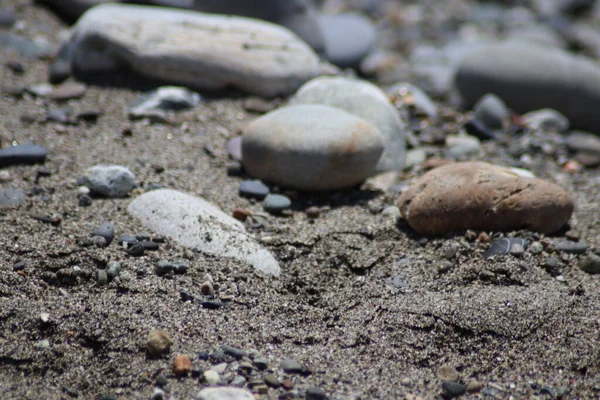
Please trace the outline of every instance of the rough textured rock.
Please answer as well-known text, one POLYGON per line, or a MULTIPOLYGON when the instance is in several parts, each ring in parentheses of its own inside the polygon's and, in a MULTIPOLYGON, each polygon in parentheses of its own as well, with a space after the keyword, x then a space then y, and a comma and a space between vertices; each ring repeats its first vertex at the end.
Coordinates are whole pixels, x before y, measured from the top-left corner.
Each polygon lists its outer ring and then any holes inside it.
POLYGON ((402 169, 405 163, 405 125, 398 112, 391 104, 386 94, 380 89, 371 83, 356 79, 341 77, 321 77, 312 80, 301 87, 291 100, 291 104, 321 104, 341 109, 349 113, 357 116, 373 124, 378 129, 382 136, 384 144, 384 151, 377 166, 378 171, 402 169))
POLYGON ((242 224, 224 213, 217 207, 198 197, 173 190, 163 189, 146 193, 133 200, 127 209, 129 213, 140 220, 143 225, 157 234, 170 237, 182 245, 207 253, 225 257, 230 257, 247 262, 259 271, 271 275, 279 275, 280 271, 278 263, 268 250, 261 247, 246 232, 242 224))
POLYGON ((420 234, 442 234, 463 229, 504 230, 528 229, 544 233, 552 233, 558 231, 568 222, 574 207, 568 193, 558 186, 540 179, 523 177, 508 168, 481 162, 465 162, 452 164, 434 169, 414 182, 408 190, 401 195, 397 203, 409 225, 420 234))
POLYGON ((310 79, 320 75, 324 68, 315 52, 288 29, 270 23, 246 18, 208 14, 191 11, 165 8, 114 4, 107 4, 92 8, 82 16, 74 27, 71 38, 71 61, 74 72, 84 78, 90 74, 113 71, 125 67, 150 78, 158 79, 173 84, 208 90, 219 90, 230 86, 266 97, 289 94, 310 79))
POLYGON ((355 186, 372 175, 383 150, 381 136, 376 127, 366 121, 339 109, 321 105, 308 105, 302 104, 282 108, 257 119, 245 127, 242 142, 243 163, 249 175, 280 186, 304 190, 335 190, 355 186))
POLYGON ((85 177, 87 185, 93 193, 112 198, 116 198, 125 197, 135 185, 135 178, 132 172, 128 169, 124 167, 115 165, 99 165, 91 168, 87 171, 85 177))
POLYGON ((472 105, 482 96, 487 93, 495 93, 512 109, 521 113, 544 108, 552 108, 564 114, 575 128, 587 130, 600 134, 600 121, 595 115, 597 106, 600 102, 600 68, 593 60, 573 55, 568 52, 526 42, 507 41, 497 44, 488 45, 472 52, 463 59, 456 76, 456 85, 467 104, 472 105))

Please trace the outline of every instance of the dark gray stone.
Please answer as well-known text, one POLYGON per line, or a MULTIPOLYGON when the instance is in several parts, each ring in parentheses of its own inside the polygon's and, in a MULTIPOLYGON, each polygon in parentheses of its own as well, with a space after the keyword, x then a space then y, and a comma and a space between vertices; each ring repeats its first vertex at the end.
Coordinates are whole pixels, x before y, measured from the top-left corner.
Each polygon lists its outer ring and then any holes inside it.
POLYGON ((575 242, 568 240, 556 240, 552 242, 555 249, 561 252, 572 254, 585 254, 589 247, 587 243, 583 242, 584 241, 575 242))
POLYGON ((328 399, 328 398, 324 390, 318 387, 312 387, 308 389, 307 388, 305 395, 305 399, 308 400, 324 400, 328 399))
POLYGON ((48 152, 44 147, 38 145, 28 144, 23 145, 13 146, 0 149, 0 167, 22 164, 29 164, 44 163, 48 152))
POLYGON ((283 360, 280 365, 284 372, 289 373, 302 373, 305 369, 298 361, 290 359, 286 359, 288 360, 283 360))
POLYGON ((600 274, 600 256, 593 254, 589 254, 580 260, 579 265, 580 269, 590 274, 600 274))
POLYGON ((444 381, 442 384, 442 388, 443 390, 448 396, 453 397, 457 397, 465 393, 466 391, 466 385, 465 385, 461 383, 449 381, 444 381))
POLYGON ((476 120, 482 123, 487 127, 495 130, 502 129, 504 121, 509 117, 509 112, 503 101, 497 96, 493 94, 486 94, 478 101, 474 107, 474 116, 476 120))
POLYGON ((17 20, 17 17, 15 13, 10 9, 4 7, 0 7, 0 27, 4 28, 8 28, 12 26, 17 20))
POLYGON ((232 356, 237 359, 240 359, 246 354, 244 350, 234 347, 233 346, 223 345, 221 348, 225 354, 232 356))

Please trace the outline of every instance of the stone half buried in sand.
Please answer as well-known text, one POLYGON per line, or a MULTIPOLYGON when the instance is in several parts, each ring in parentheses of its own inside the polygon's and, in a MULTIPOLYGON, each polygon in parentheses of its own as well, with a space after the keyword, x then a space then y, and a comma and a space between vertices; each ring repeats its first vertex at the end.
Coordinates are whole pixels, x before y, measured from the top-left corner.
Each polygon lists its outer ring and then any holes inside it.
POLYGON ((105 4, 90 9, 81 17, 73 28, 70 43, 70 58, 73 71, 82 78, 126 68, 146 77, 163 81, 170 84, 205 90, 218 90, 231 87, 266 97, 290 94, 305 82, 325 72, 336 70, 333 66, 322 63, 316 53, 295 34, 283 27, 268 22, 242 17, 219 15, 167 8, 116 4, 105 4))
POLYGON ((285 107, 260 117, 249 124, 243 130, 242 145, 242 160, 249 175, 282 187, 311 191, 323 191, 350 188, 357 185, 373 174, 383 150, 382 138, 377 128, 365 120, 340 109, 322 105, 310 104, 301 104, 285 107))
POLYGON ((268 250, 259 245, 245 230, 240 222, 225 214, 220 209, 201 198, 173 190, 163 189, 145 193, 131 202, 128 208, 129 214, 139 219, 143 226, 160 235, 168 236, 180 244, 206 253, 224 257, 231 257, 251 264, 256 270, 269 275, 279 276, 280 270, 279 264, 268 250))
POLYGON ((557 185, 540 179, 521 176, 512 169, 481 162, 462 162, 439 167, 429 172, 414 182, 408 190, 401 195, 397 203, 406 221, 418 234, 435 235, 467 229, 486 230, 513 230, 524 229, 544 233, 554 233, 564 227, 573 212, 574 206, 569 194, 557 185))

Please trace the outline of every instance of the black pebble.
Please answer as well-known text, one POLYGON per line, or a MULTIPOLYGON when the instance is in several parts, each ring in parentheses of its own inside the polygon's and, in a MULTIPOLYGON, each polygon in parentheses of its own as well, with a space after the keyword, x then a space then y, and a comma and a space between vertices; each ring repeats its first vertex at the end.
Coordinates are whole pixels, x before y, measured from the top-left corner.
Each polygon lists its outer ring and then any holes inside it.
POLYGON ((78 203, 80 207, 86 207, 91 206, 92 202, 93 201, 91 197, 87 195, 81 195, 79 198, 78 203))
POLYGON ((476 137, 482 140, 490 140, 495 139, 495 134, 491 131, 482 123, 474 119, 473 119, 465 123, 464 127, 468 134, 476 137))
POLYGON ((224 303, 220 301, 214 301, 210 300, 212 301, 204 301, 200 302, 200 304, 203 308, 212 309, 217 309, 221 308, 225 306, 225 303, 224 303))
POLYGON ((444 381, 442 384, 442 388, 445 393, 449 396, 452 397, 456 397, 461 395, 465 393, 466 391, 466 385, 456 382, 448 381, 444 381))
POLYGON ((156 377, 155 381, 156 385, 160 387, 164 387, 167 385, 168 381, 167 379, 164 375, 160 374, 156 377))
POLYGON ((145 250, 143 245, 139 243, 136 243, 136 244, 132 246, 126 250, 128 254, 134 257, 139 257, 144 255, 145 250))
POLYGON ((145 241, 141 242, 141 244, 144 248, 145 250, 150 251, 155 251, 159 249, 159 244, 152 241, 145 241))
POLYGON ((13 265, 13 270, 16 271, 20 271, 25 269, 25 262, 23 261, 19 261, 13 265))
POLYGON ((241 349, 232 346, 224 345, 221 348, 225 354, 227 354, 239 360, 240 359, 245 355, 245 351, 241 349))
POLYGON ((184 291, 181 291, 180 293, 181 301, 185 302, 188 301, 192 301, 194 300, 194 296, 191 295, 184 291))
POLYGON ((29 164, 44 163, 48 152, 44 147, 38 145, 28 144, 23 145, 13 146, 0 149, 0 167, 21 164, 29 164))

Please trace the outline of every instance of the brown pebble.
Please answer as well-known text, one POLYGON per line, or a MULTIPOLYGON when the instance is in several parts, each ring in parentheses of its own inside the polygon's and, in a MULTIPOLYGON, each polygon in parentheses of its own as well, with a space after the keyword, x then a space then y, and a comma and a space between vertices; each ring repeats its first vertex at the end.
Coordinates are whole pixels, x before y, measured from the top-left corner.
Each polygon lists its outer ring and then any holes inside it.
POLYGON ((437 370, 436 374, 438 378, 439 379, 443 381, 450 381, 454 382, 458 381, 459 377, 459 374, 457 370, 453 367, 449 365, 443 365, 437 370))
POLYGON ((286 378, 281 382, 281 386, 286 390, 292 390, 294 387, 294 383, 292 379, 288 378, 286 378))
POLYGON ((200 290, 203 295, 214 295, 215 291, 213 285, 210 281, 206 281, 202 283, 200 287, 200 290))
POLYGON ((177 376, 184 376, 188 374, 191 369, 192 365, 191 361, 188 356, 184 354, 180 354, 175 357, 173 365, 173 373, 177 376))
POLYGON ((453 162, 454 161, 437 158, 433 158, 426 160, 423 164, 423 168, 426 170, 430 170, 443 166, 453 163, 453 162))
POLYGON ((243 106, 246 111, 248 111, 263 114, 271 111, 275 108, 274 104, 261 98, 257 97, 248 97, 244 102, 243 106))
POLYGON ((478 392, 482 390, 484 386, 485 385, 481 382, 476 380, 472 380, 467 383, 467 387, 466 388, 467 392, 472 393, 478 392))
POLYGON ((233 210, 232 214, 233 218, 234 218, 242 222, 247 221, 245 220, 253 214, 248 210, 237 208, 233 210))
POLYGON ((413 183, 410 188, 401 195, 397 203, 404 218, 415 231, 422 235, 438 235, 466 229, 481 230, 510 230, 527 229, 542 233, 554 233, 564 227, 573 212, 574 204, 568 192, 557 185, 537 178, 523 177, 512 169, 483 162, 460 162, 437 168, 427 173, 413 183))
POLYGON ((467 230, 465 233, 465 238, 470 241, 475 241, 477 238, 477 233, 471 230, 467 230))
POLYGON ((70 99, 81 98, 85 93, 87 89, 87 85, 81 83, 73 82, 68 82, 54 89, 50 95, 50 99, 57 101, 65 101, 70 99))
POLYGON ((482 232, 478 235, 477 240, 478 242, 483 243, 488 243, 490 242, 490 238, 488 234, 486 232, 482 232))
POLYGON ((149 352, 153 355, 159 355, 169 350, 172 343, 172 339, 168 333, 162 330, 152 330, 149 334, 147 338, 147 343, 146 345, 149 352))
POLYGON ((580 238, 580 235, 578 231, 573 230, 569 230, 565 233, 565 237, 569 240, 577 242, 580 238))
POLYGON ((305 210, 305 212, 308 218, 313 219, 315 219, 319 217, 320 215, 320 210, 318 207, 314 206, 312 206, 305 210))

